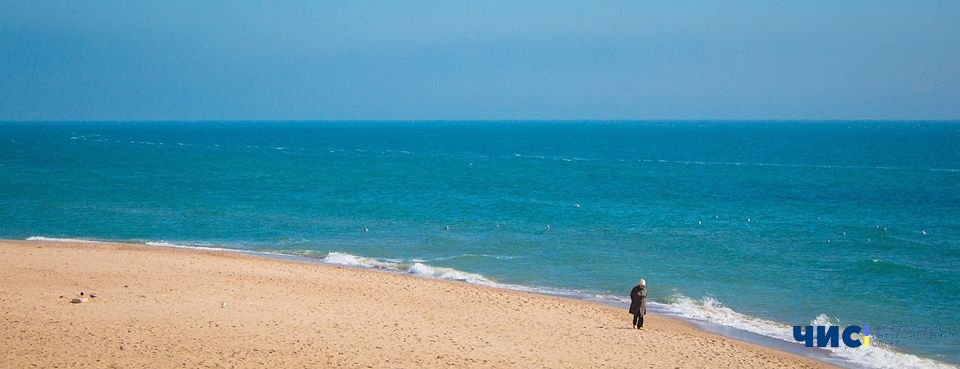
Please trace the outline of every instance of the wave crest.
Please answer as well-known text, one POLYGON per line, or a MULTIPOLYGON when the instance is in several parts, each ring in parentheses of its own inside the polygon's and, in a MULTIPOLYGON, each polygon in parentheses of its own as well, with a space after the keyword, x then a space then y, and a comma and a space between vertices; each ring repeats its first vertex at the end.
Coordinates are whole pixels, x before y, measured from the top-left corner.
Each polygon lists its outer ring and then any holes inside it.
MULTIPOLYGON (((698 300, 678 294, 670 297, 671 303, 663 304, 652 304, 652 306, 669 314, 686 319, 734 328, 800 345, 793 337, 793 327, 767 320, 742 314, 724 306, 718 299, 708 296, 698 300)), ((831 355, 857 367, 884 369, 905 368, 955 368, 954 366, 909 354, 897 352, 874 346, 862 346, 858 348, 849 348, 842 345, 836 348, 830 347, 825 348, 831 355)), ((840 325, 840 319, 821 313, 808 323, 812 326, 829 326, 840 325)))
POLYGON ((344 253, 334 252, 329 252, 322 260, 324 263, 356 267, 389 270, 398 270, 398 263, 385 262, 374 259, 344 253))
POLYGON ((414 263, 407 271, 411 274, 440 279, 460 281, 475 284, 495 286, 495 282, 479 274, 465 272, 451 268, 435 267, 420 263, 414 263))

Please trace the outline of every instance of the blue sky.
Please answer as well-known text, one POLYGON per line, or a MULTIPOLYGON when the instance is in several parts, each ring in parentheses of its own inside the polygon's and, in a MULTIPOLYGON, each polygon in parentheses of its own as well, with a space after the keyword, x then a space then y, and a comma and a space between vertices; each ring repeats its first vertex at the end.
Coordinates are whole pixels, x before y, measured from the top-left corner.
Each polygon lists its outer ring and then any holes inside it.
POLYGON ((230 119, 268 120, 435 119, 960 119, 960 1, 582 1, 273 1, 0 1, 0 120, 207 120, 230 119))

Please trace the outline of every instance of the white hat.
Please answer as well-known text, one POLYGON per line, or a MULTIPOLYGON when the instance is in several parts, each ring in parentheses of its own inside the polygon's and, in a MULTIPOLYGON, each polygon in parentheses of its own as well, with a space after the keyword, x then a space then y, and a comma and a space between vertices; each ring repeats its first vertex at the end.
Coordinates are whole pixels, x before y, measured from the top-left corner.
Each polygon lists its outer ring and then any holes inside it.
POLYGON ((645 286, 646 283, 644 279, 640 279, 639 283, 641 286, 645 286))

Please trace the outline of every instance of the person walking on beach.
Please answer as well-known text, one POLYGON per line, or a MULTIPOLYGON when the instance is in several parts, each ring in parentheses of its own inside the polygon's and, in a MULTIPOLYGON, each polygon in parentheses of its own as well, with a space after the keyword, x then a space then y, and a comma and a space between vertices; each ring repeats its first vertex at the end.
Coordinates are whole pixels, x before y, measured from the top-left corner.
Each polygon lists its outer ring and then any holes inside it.
POLYGON ((631 304, 628 311, 633 315, 633 326, 637 329, 642 329, 643 325, 644 317, 646 313, 646 300, 647 292, 645 286, 646 283, 644 279, 640 279, 638 285, 633 288, 630 293, 631 300, 631 304))

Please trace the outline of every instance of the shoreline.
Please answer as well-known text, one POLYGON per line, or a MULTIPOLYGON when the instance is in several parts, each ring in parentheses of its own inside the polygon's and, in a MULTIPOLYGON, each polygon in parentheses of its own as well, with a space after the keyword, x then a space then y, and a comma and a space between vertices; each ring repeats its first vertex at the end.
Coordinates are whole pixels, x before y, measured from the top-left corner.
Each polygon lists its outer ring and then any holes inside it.
MULTIPOLYGON (((360 265, 326 261, 325 259, 303 255, 205 245, 196 245, 172 243, 163 241, 101 241, 82 239, 36 237, 28 237, 25 241, 92 244, 102 243, 106 244, 127 245, 213 252, 222 252, 266 259, 348 268, 456 283, 461 283, 489 288, 596 303, 616 309, 626 310, 629 306, 629 302, 612 299, 608 296, 598 296, 578 295, 561 290, 540 288, 508 284, 485 285, 470 281, 415 274, 399 269, 387 269, 380 266, 360 265)), ((734 327, 721 325, 707 321, 691 319, 666 309, 664 304, 651 301, 648 306, 650 313, 672 319, 704 332, 713 334, 773 350, 811 359, 815 361, 843 368, 855 368, 851 362, 832 356, 830 352, 820 348, 812 349, 771 337, 734 327)), ((359 255, 359 259, 372 260, 359 255)))
POLYGON ((602 303, 363 269, 254 256, 229 251, 193 250, 130 244, 0 240, 0 276, 8 290, 0 302, 4 311, 0 357, 13 361, 0 366, 171 366, 318 366, 377 367, 441 366, 464 367, 634 367, 639 363, 653 367, 834 367, 834 365, 706 332, 685 321, 652 313, 648 318, 649 328, 639 331, 629 328, 629 314, 602 303), (98 295, 77 305, 69 302, 81 290, 98 295))
MULTIPOLYGON (((24 241, 65 243, 126 245, 212 252, 220 252, 243 255, 251 257, 327 266, 340 267, 419 278, 465 284, 502 290, 561 298, 594 303, 626 311, 629 306, 629 302, 596 296, 578 295, 555 289, 544 290, 535 287, 507 284, 486 285, 464 280, 450 279, 410 273, 399 269, 386 269, 378 266, 343 264, 309 256, 247 249, 172 243, 163 241, 156 242, 108 241, 101 241, 82 239, 35 237, 29 237, 24 241)), ((711 322, 691 319, 665 309, 664 304, 651 301, 648 306, 650 314, 657 315, 685 324, 701 331, 774 350, 791 354, 842 368, 854 368, 850 362, 831 356, 829 351, 822 349, 812 349, 764 335, 733 327, 716 324, 711 322)))

